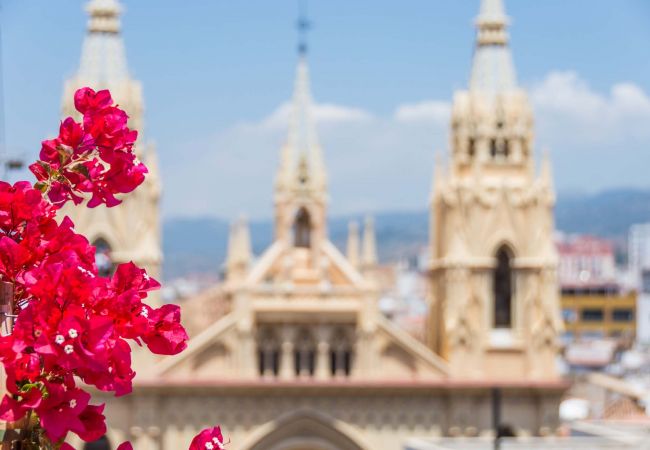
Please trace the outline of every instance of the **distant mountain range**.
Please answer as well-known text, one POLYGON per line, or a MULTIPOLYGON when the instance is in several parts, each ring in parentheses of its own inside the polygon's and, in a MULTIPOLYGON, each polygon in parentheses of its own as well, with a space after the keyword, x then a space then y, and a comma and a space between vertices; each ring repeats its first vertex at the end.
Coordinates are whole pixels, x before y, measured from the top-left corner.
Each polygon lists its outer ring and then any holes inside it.
MULTIPOLYGON (((650 190, 628 189, 614 189, 595 194, 571 194, 559 195, 556 207, 556 228, 566 233, 586 233, 614 239, 619 250, 619 258, 624 258, 626 236, 630 225, 635 223, 650 222, 650 190)), ((193 218, 168 218, 163 224, 164 275, 167 280, 190 274, 217 274, 220 270, 226 254, 229 225, 227 220, 211 217, 193 218)), ((428 240, 428 229, 429 213, 425 210, 406 212, 378 212, 373 215, 374 219, 380 260, 387 261, 415 257, 428 240)), ((271 220, 250 222, 253 252, 258 255, 271 242, 273 227, 271 220)), ((330 239, 341 249, 345 248, 349 221, 354 219, 362 223, 363 216, 339 216, 331 218, 329 225, 330 239)))

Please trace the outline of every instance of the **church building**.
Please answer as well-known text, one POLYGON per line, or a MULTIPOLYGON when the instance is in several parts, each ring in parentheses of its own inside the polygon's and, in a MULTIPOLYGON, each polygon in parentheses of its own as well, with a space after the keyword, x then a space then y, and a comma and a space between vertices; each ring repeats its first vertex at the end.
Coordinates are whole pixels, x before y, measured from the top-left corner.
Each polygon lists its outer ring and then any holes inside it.
MULTIPOLYGON (((554 197, 549 163, 545 162, 539 175, 535 170, 533 146, 533 116, 526 94, 517 84, 507 36, 507 20, 501 0, 482 0, 477 23, 477 39, 469 88, 454 95, 448 166, 437 163, 431 207, 430 311, 426 343, 415 338, 385 318, 379 311, 375 239, 371 220, 360 237, 357 225, 352 225, 345 255, 328 238, 327 221, 329 203, 327 173, 314 119, 306 46, 300 45, 287 136, 281 149, 274 189, 274 234, 272 243, 257 259, 252 257, 249 230, 242 219, 232 224, 224 282, 183 303, 183 318, 191 337, 187 351, 155 361, 138 371, 133 394, 122 398, 98 397, 107 402, 108 438, 113 445, 129 438, 137 450, 177 450, 186 447, 198 430, 219 423, 236 450, 403 450, 409 438, 492 436, 496 424, 522 435, 550 435, 557 431, 559 402, 565 387, 555 368, 556 340, 560 327, 556 273, 557 260, 552 242, 554 197), (493 423, 495 391, 501 399, 500 423, 493 423)), ((151 268, 160 263, 157 205, 158 183, 155 173, 148 185, 116 211, 79 213, 80 230, 105 241, 115 262, 131 258, 151 268), (146 239, 132 231, 151 227, 146 239)), ((139 86, 128 77, 121 41, 116 0, 91 0, 91 18, 79 74, 67 89, 66 99, 78 83, 99 83, 111 88, 122 105, 133 114, 134 126, 141 126, 142 101, 139 86)), ((153 151, 141 144, 142 159, 153 157, 153 151)))

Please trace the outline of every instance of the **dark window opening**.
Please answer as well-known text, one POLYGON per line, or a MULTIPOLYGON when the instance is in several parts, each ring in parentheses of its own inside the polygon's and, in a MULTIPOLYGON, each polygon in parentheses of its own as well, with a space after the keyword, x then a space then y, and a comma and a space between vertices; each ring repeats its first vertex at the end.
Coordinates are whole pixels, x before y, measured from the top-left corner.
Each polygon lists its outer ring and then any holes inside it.
POLYGON ((330 371, 333 376, 349 376, 351 372, 353 358, 352 351, 353 346, 352 341, 351 334, 343 328, 338 328, 333 334, 330 347, 330 371))
POLYGON ((258 345, 258 369, 260 375, 271 375, 276 376, 279 374, 280 362, 280 348, 279 341, 273 330, 264 330, 259 338, 258 345))
POLYGON ((497 154, 497 144, 496 139, 491 139, 490 142, 490 156, 493 158, 495 158, 497 154))
POLYGON ((306 375, 313 376, 315 371, 316 353, 316 347, 311 335, 307 330, 303 330, 299 335, 294 350, 294 364, 295 374, 299 376, 302 375, 306 375))
POLYGON ((510 328, 512 325, 512 308, 513 282, 510 253, 507 248, 503 247, 499 249, 496 256, 497 264, 493 274, 494 306, 494 328, 510 328))
POLYGON ((629 322, 634 320, 634 312, 630 309, 614 309, 612 312, 612 317, 613 321, 620 322, 629 322))
POLYGON ((294 245, 297 247, 303 247, 308 248, 311 244, 311 223, 309 215, 305 208, 301 208, 298 213, 295 220, 294 225, 294 245))
POLYGON ((589 321, 593 322, 602 321, 604 317, 604 314, 602 309, 584 309, 581 314, 583 322, 584 321, 589 321))
POLYGON ((475 140, 474 138, 470 138, 468 144, 468 156, 471 158, 473 158, 475 154, 475 140))

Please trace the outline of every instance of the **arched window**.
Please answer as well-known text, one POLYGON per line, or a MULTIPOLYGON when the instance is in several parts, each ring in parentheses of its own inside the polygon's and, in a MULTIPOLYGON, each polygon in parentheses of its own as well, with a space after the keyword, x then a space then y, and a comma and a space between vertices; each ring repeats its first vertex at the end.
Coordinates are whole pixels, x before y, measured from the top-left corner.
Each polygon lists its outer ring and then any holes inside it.
POLYGON ((308 248, 311 244, 311 223, 310 219, 309 214, 305 208, 301 208, 296 216, 294 224, 294 245, 297 247, 304 247, 308 248))
POLYGON ((306 329, 302 329, 298 334, 296 340, 294 351, 295 373, 299 376, 313 376, 315 369, 315 363, 316 347, 315 342, 310 332, 306 329))
POLYGON ((496 257, 496 266, 494 270, 493 277, 494 313, 494 328, 508 328, 512 327, 512 312, 513 280, 511 262, 512 258, 510 250, 503 245, 497 252, 496 257))
POLYGON ((110 443, 107 437, 106 436, 102 436, 101 438, 95 441, 85 443, 83 449, 86 450, 110 450, 111 448, 110 443))
POLYGON ((333 335, 330 348, 330 364, 331 374, 334 376, 350 376, 352 365, 352 344, 350 334, 343 329, 338 329, 333 335))
POLYGON ((111 248, 107 241, 102 238, 98 238, 100 239, 95 240, 93 244, 95 248, 95 260, 99 276, 106 277, 112 275, 115 267, 111 255, 111 248))
POLYGON ((276 334, 269 328, 262 330, 258 337, 258 366, 260 375, 265 376, 277 376, 279 372, 280 356, 280 345, 276 334))

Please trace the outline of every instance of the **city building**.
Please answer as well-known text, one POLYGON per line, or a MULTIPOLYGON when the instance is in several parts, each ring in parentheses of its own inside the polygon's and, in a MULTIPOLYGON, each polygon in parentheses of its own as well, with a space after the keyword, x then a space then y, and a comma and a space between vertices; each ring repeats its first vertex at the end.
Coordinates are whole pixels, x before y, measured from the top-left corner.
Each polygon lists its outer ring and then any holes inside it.
POLYGON ((618 280, 615 262, 615 253, 613 243, 605 239, 589 236, 569 236, 558 240, 557 246, 560 257, 559 272, 562 314, 565 326, 564 340, 567 344, 575 340, 588 339, 617 338, 630 345, 636 334, 637 293, 624 288, 618 280))
POLYGON ((139 131, 135 149, 137 156, 150 169, 143 185, 125 197, 123 203, 110 209, 103 205, 93 208, 65 206, 60 213, 69 216, 73 221, 77 232, 85 235, 96 248, 98 269, 104 274, 110 274, 116 264, 132 261, 146 269, 151 276, 158 279, 161 275, 162 253, 161 245, 159 204, 161 185, 158 173, 156 150, 144 137, 144 105, 141 83, 130 76, 127 63, 125 47, 121 34, 120 14, 122 9, 117 0, 91 0, 86 7, 89 17, 86 36, 83 43, 79 68, 75 74, 65 82, 61 115, 79 119, 79 114, 74 107, 74 93, 78 88, 87 86, 96 90, 109 89, 115 102, 129 113, 129 126, 139 131))
MULTIPOLYGON (((183 317, 191 336, 187 351, 140 366, 132 395, 119 398, 96 395, 107 403, 108 439, 113 444, 129 439, 137 450, 175 450, 186 447, 198 430, 219 423, 237 450, 396 450, 406 448, 408 439, 439 436, 488 437, 494 434, 494 408, 501 406, 499 426, 521 436, 552 435, 558 430, 558 405, 566 386, 555 369, 556 337, 561 330, 556 275, 557 258, 553 244, 553 193, 549 162, 535 177, 532 153, 532 115, 525 92, 516 86, 506 30, 507 20, 501 1, 482 0, 470 90, 456 95, 451 127, 453 168, 445 176, 439 166, 434 194, 431 274, 435 287, 426 334, 429 347, 383 317, 379 309, 379 281, 373 223, 366 220, 362 237, 353 225, 346 256, 328 240, 327 215, 329 201, 326 169, 313 118, 306 45, 301 43, 286 144, 282 147, 274 190, 275 222, 273 242, 260 257, 252 259, 248 229, 244 220, 232 224, 224 282, 187 301, 183 317)), ((91 21, 102 11, 102 26, 117 20, 116 0, 91 0, 91 21)))
POLYGON ((628 265, 630 272, 636 275, 636 281, 639 282, 641 281, 639 277, 643 270, 650 270, 650 223, 634 224, 630 228, 628 236, 628 265))
POLYGON ((636 329, 637 342, 642 345, 646 346, 650 344, 650 223, 636 224, 631 226, 628 237, 628 270, 632 280, 632 284, 638 293, 636 323, 637 331, 636 329))

